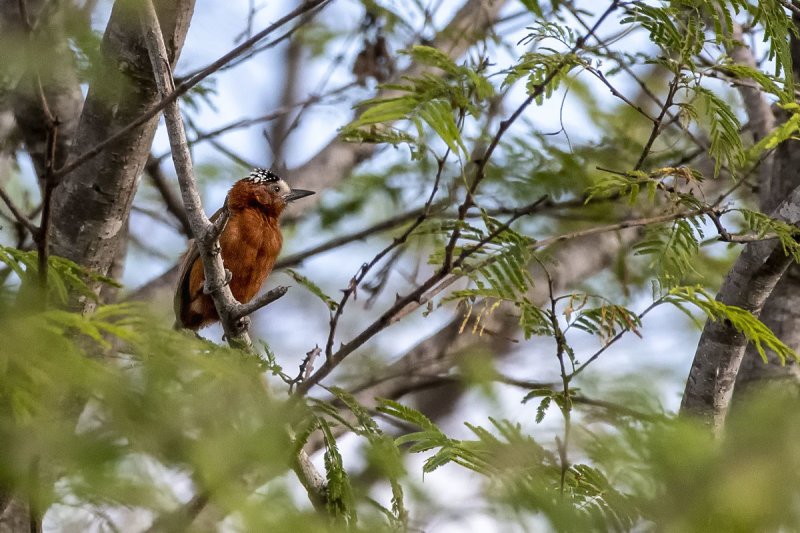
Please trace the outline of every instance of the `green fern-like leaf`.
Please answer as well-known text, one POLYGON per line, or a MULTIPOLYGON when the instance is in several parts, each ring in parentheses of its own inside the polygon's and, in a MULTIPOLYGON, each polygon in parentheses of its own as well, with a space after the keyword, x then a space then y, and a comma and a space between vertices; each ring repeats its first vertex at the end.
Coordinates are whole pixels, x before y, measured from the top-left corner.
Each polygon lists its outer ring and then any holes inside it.
POLYGON ((342 130, 341 136, 347 140, 369 139, 373 142, 409 143, 416 154, 423 152, 425 143, 423 125, 427 125, 453 152, 467 156, 467 151, 455 118, 460 112, 478 116, 485 101, 494 94, 494 87, 477 69, 455 64, 448 56, 439 50, 428 46, 413 46, 406 54, 419 64, 441 69, 445 75, 423 73, 416 77, 404 77, 404 83, 386 85, 381 88, 401 95, 364 100, 359 106, 366 108, 360 116, 342 130), (405 132, 391 123, 406 120, 416 128, 416 136, 405 132))
POLYGON ((751 231, 757 233, 759 237, 764 237, 770 233, 774 233, 780 241, 786 254, 792 256, 796 261, 800 262, 800 245, 797 241, 798 229, 781 221, 776 220, 760 212, 742 208, 737 210, 741 213, 744 219, 746 227, 751 231))
POLYGON ((704 104, 710 127, 710 135, 711 143, 708 154, 715 159, 714 177, 717 177, 724 161, 732 171, 742 167, 746 161, 746 156, 739 133, 741 126, 735 114, 728 104, 712 91, 700 86, 694 86, 693 89, 696 95, 704 104))
MULTIPOLYGON (((474 287, 453 292, 445 300, 458 300, 466 311, 466 318, 461 330, 466 326, 466 319, 475 318, 473 330, 477 331, 480 321, 485 316, 496 308, 498 303, 504 301, 510 302, 519 308, 526 318, 535 318, 535 314, 525 296, 526 292, 533 286, 533 280, 528 270, 532 255, 529 249, 531 239, 504 226, 501 222, 489 216, 482 210, 484 228, 462 222, 452 222, 440 224, 435 227, 428 226, 424 231, 435 231, 439 232, 459 230, 459 244, 454 251, 454 255, 469 254, 459 270, 474 282, 474 287), (480 302, 479 307, 475 308, 476 302, 480 302)), ((430 256, 429 263, 440 264, 444 260, 445 248, 440 248, 430 256)))
POLYGON ((621 331, 632 331, 638 335, 638 330, 641 326, 641 321, 637 314, 621 306, 612 304, 581 310, 574 321, 571 326, 591 334, 599 336, 604 341, 611 339, 621 331))
POLYGON ((798 30, 791 17, 786 13, 784 6, 780 0, 765 0, 750 4, 744 1, 742 7, 746 8, 753 17, 754 23, 761 24, 764 30, 764 41, 768 43, 769 51, 769 59, 775 59, 775 77, 782 75, 784 86, 782 101, 787 102, 795 101, 794 92, 794 80, 792 66, 792 57, 789 40, 787 37, 790 33, 797 36, 798 30))
MULTIPOLYGON (((49 296, 60 304, 65 304, 68 300, 70 294, 75 294, 98 300, 98 296, 92 288, 91 283, 101 283, 116 287, 122 287, 119 283, 110 278, 92 272, 65 258, 54 256, 48 256, 48 281, 49 296)), ((7 264, 16 275, 25 283, 38 283, 38 256, 36 251, 23 251, 0 245, 0 262, 7 264)))
POLYGON ((400 451, 396 442, 382 431, 367 409, 360 405, 356 399, 348 392, 337 387, 333 387, 329 389, 355 415, 358 422, 357 426, 353 428, 354 432, 367 438, 373 448, 372 452, 373 456, 379 458, 376 465, 389 480, 392 492, 392 519, 403 529, 407 523, 408 518, 404 503, 404 492, 399 480, 405 474, 405 470, 400 451))
POLYGON ((325 450, 324 457, 327 485, 326 499, 328 510, 333 517, 343 520, 351 525, 357 523, 354 495, 348 474, 344 468, 341 455, 338 449, 337 443, 328 423, 322 418, 318 418, 319 427, 322 433, 325 450))
POLYGON ((777 338, 772 331, 750 312, 735 306, 730 306, 716 300, 700 286, 694 287, 675 287, 664 297, 664 302, 674 305, 691 316, 684 304, 690 304, 698 308, 711 320, 728 320, 735 329, 740 332, 755 346, 765 363, 767 362, 766 349, 770 349, 784 361, 788 358, 798 359, 797 353, 777 338))
POLYGON ((800 129, 800 105, 793 103, 783 105, 784 110, 791 113, 788 119, 783 122, 748 151, 748 159, 752 160, 756 160, 764 151, 774 149, 781 143, 790 139, 799 139, 797 134, 800 129))
POLYGON ((299 283, 310 292, 316 296, 325 303, 326 306, 332 311, 337 309, 338 305, 339 304, 322 291, 322 289, 309 279, 292 269, 285 269, 285 272, 291 276, 295 281, 299 283))
POLYGON ((676 63, 672 63, 673 69, 676 64, 691 64, 693 55, 699 54, 705 41, 702 22, 699 20, 700 16, 696 11, 685 9, 688 5, 684 3, 672 3, 662 6, 652 6, 641 3, 636 3, 629 8, 625 17, 621 20, 621 24, 638 24, 645 28, 650 34, 651 40, 660 47, 663 53, 668 57, 678 56, 676 63))
POLYGON ((702 217, 693 217, 689 219, 678 220, 666 227, 650 227, 645 239, 634 246, 635 254, 651 256, 648 268, 655 270, 660 284, 667 287, 674 286, 689 275, 696 273, 693 263, 699 251, 700 241, 703 237, 703 232, 700 223, 702 217))

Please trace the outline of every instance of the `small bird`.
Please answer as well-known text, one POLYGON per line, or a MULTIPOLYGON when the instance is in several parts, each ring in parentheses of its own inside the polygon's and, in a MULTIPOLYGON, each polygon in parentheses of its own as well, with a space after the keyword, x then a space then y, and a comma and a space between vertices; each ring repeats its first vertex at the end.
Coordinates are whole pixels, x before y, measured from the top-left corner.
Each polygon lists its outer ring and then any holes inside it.
MULTIPOLYGON (((290 202, 314 194, 311 190, 293 189, 282 179, 267 169, 256 168, 247 177, 236 182, 228 193, 226 202, 229 213, 229 219, 219 238, 222 259, 225 267, 230 273, 230 288, 234 297, 241 303, 247 303, 257 294, 273 267, 282 246, 282 237, 279 226, 279 216, 290 202)), ((219 320, 211 295, 204 294, 205 276, 197 248, 191 240, 181 262, 179 280, 174 300, 176 326, 196 331, 219 320)), ((220 216, 221 209, 211 216, 212 222, 220 216)))

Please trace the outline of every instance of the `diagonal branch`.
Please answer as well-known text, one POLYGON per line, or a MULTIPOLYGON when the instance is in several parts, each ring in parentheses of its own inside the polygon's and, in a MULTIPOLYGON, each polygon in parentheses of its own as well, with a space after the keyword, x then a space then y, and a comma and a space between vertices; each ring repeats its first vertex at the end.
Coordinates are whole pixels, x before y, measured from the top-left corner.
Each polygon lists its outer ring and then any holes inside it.
MULTIPOLYGON (((221 215, 213 222, 205 215, 199 193, 195 184, 193 167, 178 102, 174 100, 163 109, 174 163, 180 187, 187 218, 199 251, 205 274, 205 292, 211 295, 218 312, 227 340, 234 346, 250 347, 251 342, 247 333, 247 327, 235 315, 241 305, 235 300, 229 287, 219 247, 218 238, 227 222, 227 209, 223 208, 221 215)), ((166 49, 158 20, 152 1, 148 0, 143 6, 141 14, 143 31, 159 92, 164 101, 175 89, 166 49)))
POLYGON ((234 309, 232 313, 232 317, 237 320, 254 312, 266 306, 280 298, 286 294, 288 290, 288 286, 278 286, 265 293, 261 294, 247 303, 241 304, 234 309))
MULTIPOLYGON (((192 162, 178 104, 176 100, 166 106, 164 113, 175 165, 188 218, 199 249, 207 283, 218 286, 211 293, 228 341, 233 346, 251 347, 246 321, 241 327, 242 315, 236 316, 243 308, 234 298, 226 281, 226 274, 219 249, 218 236, 224 226, 226 216, 219 217, 216 224, 211 222, 204 213, 201 200, 194 181, 192 162)), ((151 0, 146 0, 140 12, 142 28, 159 91, 164 98, 174 90, 174 83, 162 34, 156 13, 151 0)), ((296 469, 303 485, 307 487, 312 501, 316 504, 326 493, 325 481, 302 450, 296 461, 296 469)), ((274 300, 286 293, 284 288, 267 293, 274 300)), ((267 298, 260 298, 257 304, 266 305, 267 298)))
MULTIPOLYGON (((492 360, 498 361, 507 356, 514 336, 518 329, 518 321, 513 310, 502 307, 482 320, 485 329, 483 335, 462 331, 463 316, 456 316, 437 332, 421 341, 386 368, 379 370, 376 374, 360 376, 360 383, 350 391, 360 404, 368 408, 374 407, 378 398, 396 399, 416 391, 438 388, 416 398, 421 410, 432 418, 441 418, 453 408, 457 394, 440 387, 452 382, 453 370, 463 363, 465 353, 488 353, 492 360)), ((575 239, 547 248, 554 265, 558 266, 552 273, 555 291, 559 292, 590 277, 616 260, 620 251, 628 247, 641 236, 635 228, 618 232, 575 239)), ((531 302, 538 307, 546 301, 548 291, 540 284, 536 284, 530 296, 531 302)), ((529 271, 535 279, 541 274, 541 267, 534 263, 529 271)), ((315 449, 322 444, 316 436, 309 442, 309 449, 315 449)), ((340 410, 340 416, 350 417, 349 410, 340 410)), ((534 389, 536 385, 549 386, 543 383, 527 383, 534 389)))
POLYGON ((15 204, 3 188, 0 188, 0 197, 6 205, 11 213, 19 224, 23 226, 35 237, 39 231, 39 229, 15 204))
POLYGON ((69 173, 101 153, 104 149, 113 144, 135 129, 149 121, 193 87, 228 63, 242 54, 259 41, 288 22, 313 9, 329 1, 330 0, 308 0, 300 6, 221 57, 176 87, 172 82, 173 89, 164 95, 161 100, 140 116, 117 132, 73 159, 53 173, 54 177, 60 177, 69 173))
MULTIPOLYGON (((326 376, 351 353, 361 346, 376 334, 426 303, 439 291, 460 277, 450 273, 464 266, 464 261, 480 247, 463 250, 456 260, 452 256, 459 233, 457 226, 448 242, 442 267, 408 295, 399 299, 376 320, 350 341, 344 344, 333 354, 332 349, 332 335, 329 336, 326 354, 326 360, 320 368, 306 380, 298 385, 297 394, 302 395, 326 376)), ((565 59, 546 76, 544 80, 535 86, 526 100, 505 120, 500 125, 479 162, 465 199, 459 207, 458 221, 464 220, 468 209, 474 205, 474 195, 485 174, 486 166, 501 138, 511 125, 536 98, 541 95, 558 72, 567 64, 565 59)), ((618 1, 614 0, 599 18, 591 30, 579 38, 570 53, 573 54, 583 47, 586 41, 600 25, 619 5, 618 1)), ((543 198, 513 215, 503 229, 507 228, 515 219, 536 208, 543 198)), ((492 232, 491 238, 496 237, 499 233, 492 232)))
POLYGON ((180 198, 174 192, 168 182, 166 177, 160 167, 160 158, 156 158, 151 153, 145 166, 145 171, 154 186, 158 191, 163 200, 168 212, 178 221, 183 232, 187 236, 191 237, 191 226, 180 198))

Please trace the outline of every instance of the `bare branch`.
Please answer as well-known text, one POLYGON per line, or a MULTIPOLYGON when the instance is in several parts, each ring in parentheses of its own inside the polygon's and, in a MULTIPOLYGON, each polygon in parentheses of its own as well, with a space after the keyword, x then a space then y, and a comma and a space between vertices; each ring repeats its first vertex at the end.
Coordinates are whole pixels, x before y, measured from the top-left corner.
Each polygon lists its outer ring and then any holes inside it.
MULTIPOLYGON (((165 107, 164 112, 169 138, 187 217, 191 227, 204 269, 206 285, 217 309, 227 339, 236 345, 251 346, 246 327, 242 328, 232 316, 232 311, 239 305, 234 298, 228 286, 224 267, 219 248, 218 237, 228 219, 224 214, 217 219, 217 223, 212 223, 205 215, 200 197, 195 184, 193 168, 178 103, 175 99, 165 107)), ((151 0, 147 0, 141 9, 142 27, 156 80, 162 100, 174 90, 174 82, 170 71, 167 53, 157 16, 151 0)))
POLYGON ((179 223, 184 235, 191 237, 191 226, 186 215, 185 210, 181 201, 173 191, 168 182, 160 167, 160 160, 150 155, 146 165, 145 170, 152 183, 161 196, 168 211, 179 223))
MULTIPOLYGON (((251 342, 247 333, 248 322, 243 320, 243 314, 235 315, 247 309, 235 300, 226 282, 226 274, 219 248, 218 238, 227 220, 227 209, 223 208, 222 215, 213 224, 204 214, 201 200, 194 181, 192 163, 177 100, 167 106, 164 113, 175 165, 188 218, 195 236, 203 265, 206 282, 220 287, 210 293, 229 343, 233 346, 243 346, 251 349, 251 342)), ((164 42, 156 13, 151 0, 146 0, 140 12, 142 27, 159 91, 164 97, 175 89, 164 42)), ((326 481, 316 470, 302 449, 296 460, 295 469, 301 482, 306 488, 313 505, 323 509, 326 498, 326 481)), ((281 286, 250 303, 261 306, 285 294, 286 288, 281 286)))
POLYGON ((306 0, 303 4, 212 63, 176 87, 172 83, 174 89, 164 95, 160 101, 136 119, 111 136, 76 157, 54 172, 55 177, 66 175, 99 154, 107 147, 118 141, 132 131, 155 117, 169 105, 173 103, 190 89, 225 65, 245 52, 259 41, 293 19, 329 1, 330 0, 306 0))
POLYGON ((673 99, 677 91, 680 74, 676 74, 670 83, 666 99, 659 114, 654 123, 651 133, 633 170, 639 170, 642 166, 648 155, 653 144, 661 131, 663 120, 669 109, 673 103, 673 99))
MULTIPOLYGON (((425 213, 426 207, 422 207, 395 216, 375 224, 367 228, 345 235, 339 236, 319 245, 304 251, 284 257, 276 262, 275 269, 292 267, 300 264, 307 259, 313 256, 365 238, 372 235, 394 228, 418 218, 425 213)), ((435 204, 434 209, 445 206, 443 204, 435 204)))
MULTIPOLYGON (((426 303, 437 293, 460 276, 449 275, 453 270, 463 266, 465 260, 485 243, 463 251, 454 262, 451 256, 459 233, 456 227, 446 248, 446 257, 441 268, 407 296, 399 298, 394 305, 348 343, 342 345, 335 354, 332 350, 333 335, 338 317, 341 313, 341 305, 331 322, 331 331, 326 349, 326 361, 313 375, 298 386, 297 393, 301 395, 327 375, 347 356, 377 333, 426 303)), ((507 120, 503 121, 478 164, 464 202, 459 207, 458 220, 464 220, 467 211, 474 203, 474 195, 485 174, 484 170, 502 136, 530 103, 543 92, 550 82, 566 63, 566 58, 558 67, 554 68, 507 120)), ((574 53, 585 45, 586 40, 619 5, 618 1, 614 0, 599 18, 591 30, 577 40, 571 52, 574 53)), ((543 198, 513 216, 500 231, 504 231, 515 219, 534 209, 543 198)), ((500 233, 493 232, 492 239, 500 233)))
POLYGON ((284 296, 288 290, 288 286, 278 286, 265 293, 263 293, 245 304, 241 304, 232 312, 232 317, 237 320, 254 312, 284 296))
POLYGON ((0 188, 0 199, 2 199, 17 222, 22 225, 35 237, 39 230, 37 226, 31 222, 29 218, 18 208, 3 188, 0 188))

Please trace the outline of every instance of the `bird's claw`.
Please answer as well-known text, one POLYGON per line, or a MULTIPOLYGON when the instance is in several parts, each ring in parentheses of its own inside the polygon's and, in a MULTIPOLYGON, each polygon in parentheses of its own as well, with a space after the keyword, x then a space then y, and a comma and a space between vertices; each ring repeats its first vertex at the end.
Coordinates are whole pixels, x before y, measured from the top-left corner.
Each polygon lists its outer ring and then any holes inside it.
POLYGON ((210 286, 207 279, 205 283, 204 282, 203 294, 209 295, 219 288, 229 285, 232 278, 232 273, 227 269, 225 269, 225 279, 221 285, 217 286, 210 286))
POLYGON ((234 326, 237 334, 241 334, 249 329, 251 321, 249 316, 245 316, 240 318, 235 322, 234 326))

